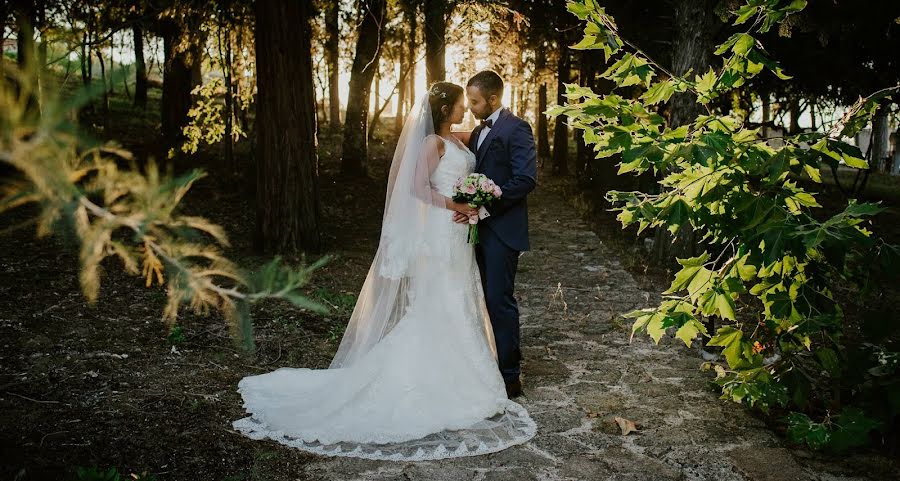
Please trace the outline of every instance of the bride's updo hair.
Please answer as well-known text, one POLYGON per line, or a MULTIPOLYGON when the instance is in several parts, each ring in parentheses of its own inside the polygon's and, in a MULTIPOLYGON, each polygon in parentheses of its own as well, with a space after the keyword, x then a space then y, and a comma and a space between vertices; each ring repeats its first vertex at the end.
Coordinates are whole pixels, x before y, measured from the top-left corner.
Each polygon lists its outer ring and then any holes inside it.
POLYGON ((462 87, 453 83, 440 81, 433 83, 428 91, 429 97, 429 102, 433 119, 434 131, 437 132, 441 123, 447 120, 453 107, 464 91, 462 87))

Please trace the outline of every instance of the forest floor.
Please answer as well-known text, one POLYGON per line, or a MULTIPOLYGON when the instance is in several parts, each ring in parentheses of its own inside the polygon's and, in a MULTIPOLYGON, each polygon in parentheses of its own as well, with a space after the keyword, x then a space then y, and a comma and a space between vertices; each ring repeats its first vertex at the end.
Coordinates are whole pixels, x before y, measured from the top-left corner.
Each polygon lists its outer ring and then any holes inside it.
MULTIPOLYGON (((762 420, 734 403, 720 400, 696 350, 668 338, 656 346, 644 335, 629 341, 630 328, 618 314, 655 304, 666 280, 646 270, 642 251, 614 241, 609 223, 585 222, 568 181, 545 177, 530 199, 532 250, 521 258, 517 288, 522 315, 525 396, 519 399, 538 423, 539 432, 531 442, 491 455, 433 462, 399 463, 317 457, 273 443, 247 440, 230 429, 230 422, 243 416, 236 383, 243 377, 286 366, 327 367, 377 245, 390 141, 373 141, 372 178, 349 181, 335 177, 335 138, 325 138, 320 147, 326 239, 334 260, 315 274, 307 294, 333 306, 329 315, 317 315, 271 301, 253 307, 258 351, 252 357, 235 346, 221 318, 185 315, 174 333, 160 321, 165 292, 124 274, 115 262, 106 263, 101 296, 96 306, 87 305, 78 287, 78 251, 58 238, 36 240, 28 229, 0 237, 0 480, 72 480, 75 467, 117 468, 123 473, 152 472, 158 480, 649 480, 900 480, 900 465, 865 450, 839 459, 789 446, 762 420), (635 421, 638 430, 623 437, 614 417, 635 421)), ((213 176, 198 183, 186 199, 185 211, 213 219, 227 228, 234 245, 228 253, 242 265, 253 266, 265 261, 251 253, 253 210, 250 178, 223 180, 213 176)), ((18 223, 31 212, 4 217, 0 229, 18 223)))

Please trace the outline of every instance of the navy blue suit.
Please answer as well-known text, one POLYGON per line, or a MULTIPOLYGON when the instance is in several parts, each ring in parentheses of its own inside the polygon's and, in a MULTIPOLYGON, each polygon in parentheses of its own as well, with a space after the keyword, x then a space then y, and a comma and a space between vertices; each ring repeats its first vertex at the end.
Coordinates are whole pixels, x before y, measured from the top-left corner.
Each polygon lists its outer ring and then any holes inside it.
POLYGON ((487 307, 490 317, 497 347, 499 367, 505 381, 509 383, 519 380, 521 359, 519 314, 514 292, 515 277, 520 252, 529 250, 528 223, 526 196, 535 188, 537 179, 536 150, 531 127, 528 123, 512 114, 508 109, 503 109, 478 149, 477 145, 482 127, 476 128, 471 134, 469 148, 477 154, 475 172, 484 174, 500 186, 503 192, 501 198, 486 208, 490 216, 480 222, 479 235, 480 241, 476 248, 476 256, 480 271, 487 307))

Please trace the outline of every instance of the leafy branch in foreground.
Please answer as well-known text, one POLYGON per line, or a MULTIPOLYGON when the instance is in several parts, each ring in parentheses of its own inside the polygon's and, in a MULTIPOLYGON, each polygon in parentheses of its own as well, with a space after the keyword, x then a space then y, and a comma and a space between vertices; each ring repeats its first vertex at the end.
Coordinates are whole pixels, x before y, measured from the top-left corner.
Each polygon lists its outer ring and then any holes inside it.
MULTIPOLYGON (((614 21, 595 0, 568 1, 568 9, 586 23, 584 39, 572 48, 604 50, 610 66, 601 76, 620 88, 638 86, 644 91, 637 99, 616 94, 598 95, 588 88, 567 84, 567 104, 549 109, 548 115, 565 115, 601 160, 620 156, 619 174, 652 172, 661 176, 662 193, 610 191, 607 195, 623 226, 638 225, 638 232, 661 225, 673 233, 690 224, 709 250, 696 257, 677 260, 681 266, 659 306, 625 314, 634 320, 632 334, 646 331, 656 343, 670 330, 688 346, 698 337, 709 337, 708 345, 723 347, 727 367, 715 366, 723 397, 768 411, 773 405, 809 409, 812 401, 841 410, 841 398, 820 386, 846 384, 848 362, 843 343, 844 310, 834 293, 846 285, 864 294, 870 270, 859 267, 897 263, 899 249, 874 237, 866 227, 870 217, 883 210, 878 205, 853 201, 840 213, 820 221, 814 214, 820 206, 814 195, 797 182, 805 176, 813 183, 821 183, 820 163, 865 170, 869 167, 858 148, 841 139, 854 136, 870 119, 878 102, 900 90, 900 86, 885 89, 859 101, 830 131, 785 137, 781 147, 773 147, 754 129, 745 128, 745 118, 714 113, 708 104, 766 70, 782 79, 788 79, 776 61, 770 59, 757 37, 807 5, 805 0, 749 0, 733 13, 735 26, 750 25, 717 48, 722 65, 699 74, 674 75, 619 35, 614 21), (708 110, 688 125, 672 127, 655 110, 657 104, 668 102, 676 92, 687 92, 708 110), (718 317, 723 323, 715 333, 706 332, 704 317, 718 317)), ((855 440, 831 445, 844 447, 865 442, 870 431, 897 421, 900 409, 896 406, 879 422, 871 421, 855 431, 855 440)), ((839 415, 825 414, 834 429, 863 415, 858 411, 843 411, 839 415)), ((794 426, 799 416, 787 419, 794 426)))
POLYGON ((217 311, 225 317, 233 334, 248 349, 253 349, 252 322, 249 312, 249 304, 267 298, 284 299, 299 307, 324 312, 324 306, 305 297, 300 291, 314 270, 327 262, 327 257, 298 271, 286 266, 277 258, 255 273, 245 272, 224 256, 222 249, 229 245, 224 229, 204 218, 179 214, 178 207, 192 185, 204 175, 200 170, 193 170, 177 177, 162 174, 152 161, 140 172, 130 153, 113 145, 89 145, 66 120, 70 112, 91 95, 84 91, 67 105, 45 100, 41 116, 29 115, 27 100, 32 77, 13 71, 14 82, 0 82, 0 161, 17 169, 21 175, 3 185, 0 200, 0 213, 28 204, 37 205, 40 213, 26 225, 36 223, 38 237, 72 232, 80 244, 80 282, 83 293, 92 304, 100 293, 101 264, 108 257, 117 258, 127 273, 144 276, 146 286, 166 285, 168 300, 162 317, 173 326, 182 307, 187 306, 199 315, 217 311))

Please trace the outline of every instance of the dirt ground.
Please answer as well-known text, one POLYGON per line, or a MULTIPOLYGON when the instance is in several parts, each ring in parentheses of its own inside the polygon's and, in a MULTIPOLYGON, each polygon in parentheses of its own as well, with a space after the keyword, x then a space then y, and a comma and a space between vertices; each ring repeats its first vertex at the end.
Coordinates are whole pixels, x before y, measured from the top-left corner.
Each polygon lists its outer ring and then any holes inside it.
MULTIPOLYGON (((36 240, 28 229, 0 238, 0 480, 71 480, 76 466, 116 468, 124 474, 148 471, 159 480, 317 480, 321 479, 504 480, 898 480, 898 464, 866 451, 839 460, 788 446, 762 421, 731 402, 721 401, 707 383, 712 374, 700 371, 697 352, 669 339, 657 347, 643 337, 628 343, 629 328, 617 314, 654 303, 663 287, 655 276, 640 269, 640 250, 608 241, 610 223, 584 221, 570 198, 571 184, 545 177, 530 201, 533 250, 522 257, 518 286, 523 325, 525 404, 539 424, 538 436, 529 443, 493 455, 427 463, 395 463, 314 457, 273 443, 251 441, 230 430, 230 423, 243 415, 236 387, 239 378, 285 366, 327 367, 376 247, 390 142, 374 141, 373 178, 346 182, 334 175, 334 138, 322 144, 326 240, 335 259, 317 273, 307 293, 333 306, 330 315, 315 315, 275 302, 257 305, 253 310, 258 353, 248 356, 234 344, 221 318, 185 315, 180 322, 182 335, 173 335, 159 319, 165 300, 161 288, 145 288, 140 279, 124 275, 115 263, 106 264, 101 297, 95 306, 87 305, 78 288, 77 250, 59 238, 36 240), (636 421, 638 432, 622 436, 613 420, 616 416, 636 421)), ((186 211, 206 216, 225 226, 235 246, 228 253, 246 267, 264 262, 250 251, 253 211, 246 179, 220 181, 213 176, 200 182, 186 200, 186 211)), ((3 217, 0 229, 23 219, 29 212, 3 217)))

